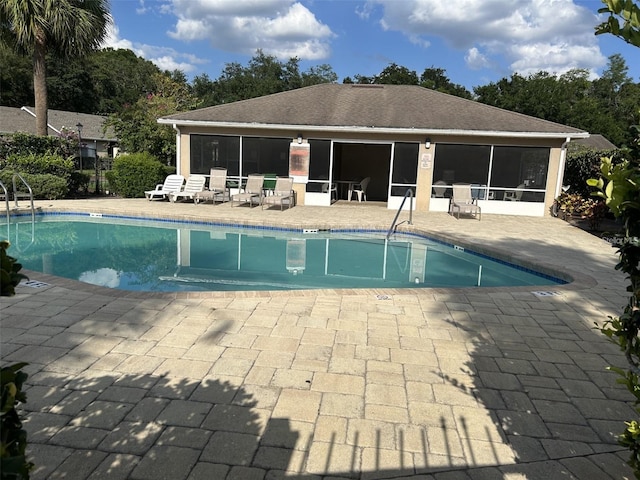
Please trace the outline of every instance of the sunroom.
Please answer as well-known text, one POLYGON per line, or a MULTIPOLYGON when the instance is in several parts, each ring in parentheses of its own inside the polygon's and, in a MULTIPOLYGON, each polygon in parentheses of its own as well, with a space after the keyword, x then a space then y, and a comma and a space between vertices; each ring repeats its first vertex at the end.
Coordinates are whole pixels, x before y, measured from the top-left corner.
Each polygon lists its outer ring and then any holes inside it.
POLYGON ((330 206, 337 201, 357 201, 349 192, 365 178, 369 179, 365 197, 367 202, 378 202, 396 210, 407 193, 414 197, 413 208, 422 211, 448 211, 453 183, 469 183, 484 213, 544 216, 561 190, 566 145, 570 140, 588 137, 588 133, 574 128, 507 111, 415 86, 325 84, 159 118, 159 123, 171 125, 177 131, 178 172, 186 176, 193 173, 208 174, 211 168, 226 167, 231 189, 240 189, 248 174, 259 173, 269 176, 293 176, 298 205, 330 206))

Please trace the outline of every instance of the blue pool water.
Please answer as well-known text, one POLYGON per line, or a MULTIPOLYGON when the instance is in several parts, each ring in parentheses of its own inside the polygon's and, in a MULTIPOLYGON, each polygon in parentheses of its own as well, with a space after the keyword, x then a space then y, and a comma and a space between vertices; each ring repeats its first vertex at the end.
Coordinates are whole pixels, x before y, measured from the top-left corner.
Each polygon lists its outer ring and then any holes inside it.
POLYGON ((83 215, 45 215, 37 217, 35 224, 25 220, 10 225, 4 236, 9 235, 12 246, 9 252, 27 269, 117 289, 149 292, 361 288, 472 287, 556 285, 563 281, 423 237, 397 234, 386 240, 386 232, 334 231, 330 232, 237 227, 198 223, 184 223, 83 215))

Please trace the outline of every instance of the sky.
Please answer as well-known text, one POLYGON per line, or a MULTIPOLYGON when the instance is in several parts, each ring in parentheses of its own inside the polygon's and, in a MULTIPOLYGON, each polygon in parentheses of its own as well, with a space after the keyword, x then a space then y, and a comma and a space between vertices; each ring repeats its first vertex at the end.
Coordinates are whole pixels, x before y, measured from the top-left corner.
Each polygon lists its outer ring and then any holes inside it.
POLYGON ((259 49, 283 62, 297 56, 301 72, 323 64, 331 66, 341 84, 345 77, 375 76, 392 63, 420 74, 427 68, 442 68, 450 80, 471 90, 517 73, 525 76, 541 71, 559 74, 577 68, 588 70, 592 79, 598 78, 607 67, 608 56, 621 53, 629 69, 628 74, 634 82, 640 82, 640 50, 611 35, 594 36, 594 28, 606 18, 596 12, 605 5, 598 0, 193 0, 110 0, 113 22, 104 46, 129 49, 165 70, 182 70, 191 81, 194 76, 207 74, 211 80, 218 79, 227 64, 236 63, 246 66, 259 49))

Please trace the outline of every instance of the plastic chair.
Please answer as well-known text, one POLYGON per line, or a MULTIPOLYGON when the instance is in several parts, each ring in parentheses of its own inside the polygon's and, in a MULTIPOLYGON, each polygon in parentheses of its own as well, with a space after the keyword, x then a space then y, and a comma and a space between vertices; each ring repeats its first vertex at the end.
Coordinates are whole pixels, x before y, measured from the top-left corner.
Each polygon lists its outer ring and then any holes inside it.
POLYGON ((337 201, 338 197, 336 184, 331 185, 331 189, 329 183, 324 183, 322 186, 322 193, 326 193, 330 192, 331 196, 331 199, 335 199, 337 201))
POLYGON ((181 199, 184 200, 195 200, 196 195, 204 190, 206 181, 206 177, 204 175, 194 174, 189 176, 186 183, 181 191, 175 192, 171 192, 169 195, 169 199, 171 202, 175 202, 181 199))
POLYGON ((145 196, 149 201, 154 200, 161 200, 168 199, 170 194, 172 193, 181 191, 184 183, 184 176, 175 174, 172 174, 167 176, 163 184, 157 184, 155 190, 145 191, 145 196))
POLYGON ((367 198, 366 195, 366 190, 368 185, 370 181, 370 177, 366 177, 361 181, 359 185, 353 187, 352 194, 354 193, 358 196, 358 200, 360 203, 364 197, 365 202, 367 198))
POLYGON ((525 188, 525 184, 521 184, 517 186, 517 190, 511 191, 505 191, 504 198, 504 200, 513 201, 520 201, 524 192, 521 189, 525 188))

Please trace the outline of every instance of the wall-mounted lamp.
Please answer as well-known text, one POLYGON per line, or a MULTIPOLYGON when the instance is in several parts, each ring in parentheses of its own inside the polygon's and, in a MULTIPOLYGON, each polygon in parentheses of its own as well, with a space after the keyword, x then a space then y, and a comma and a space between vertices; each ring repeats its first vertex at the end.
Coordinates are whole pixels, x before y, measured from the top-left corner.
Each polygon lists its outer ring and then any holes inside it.
POLYGON ((427 137, 425 140, 425 148, 428 149, 430 148, 431 144, 431 139, 427 137))
POLYGON ((298 133, 297 138, 297 142, 298 144, 302 144, 303 138, 301 133, 298 133))

